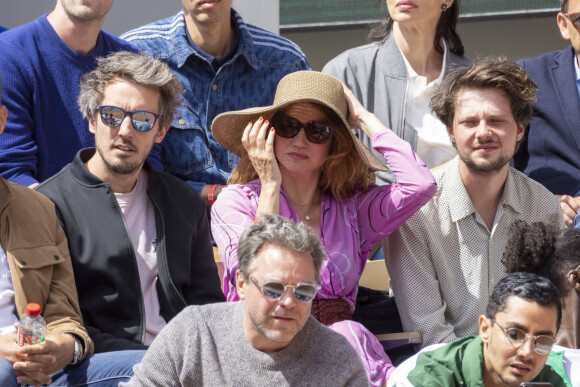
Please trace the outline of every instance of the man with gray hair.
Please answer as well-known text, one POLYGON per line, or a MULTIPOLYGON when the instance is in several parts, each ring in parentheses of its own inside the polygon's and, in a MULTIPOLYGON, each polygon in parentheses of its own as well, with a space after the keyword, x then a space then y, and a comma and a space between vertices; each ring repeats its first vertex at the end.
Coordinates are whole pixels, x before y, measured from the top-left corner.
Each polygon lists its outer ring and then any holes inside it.
POLYGON ((324 255, 317 237, 309 227, 302 223, 298 224, 277 215, 264 215, 258 223, 250 226, 241 237, 238 247, 239 268, 236 274, 236 285, 241 301, 187 308, 168 324, 153 343, 141 363, 135 367, 135 376, 127 386, 176 385, 234 386, 239 385, 272 386, 332 385, 337 386, 368 386, 369 382, 359 356, 346 339, 318 322, 310 315, 311 303, 319 288, 318 278, 324 255))
POLYGON ((89 124, 89 129, 95 136, 96 147, 80 150, 73 161, 38 187, 38 191, 50 198, 56 205, 58 215, 67 236, 84 323, 95 344, 95 352, 146 348, 168 321, 188 305, 224 301, 224 296, 221 290, 211 247, 205 206, 195 191, 185 183, 170 175, 153 170, 146 160, 153 145, 160 142, 167 131, 180 100, 181 86, 167 65, 144 54, 119 52, 98 60, 97 68, 82 78, 78 103, 89 124))

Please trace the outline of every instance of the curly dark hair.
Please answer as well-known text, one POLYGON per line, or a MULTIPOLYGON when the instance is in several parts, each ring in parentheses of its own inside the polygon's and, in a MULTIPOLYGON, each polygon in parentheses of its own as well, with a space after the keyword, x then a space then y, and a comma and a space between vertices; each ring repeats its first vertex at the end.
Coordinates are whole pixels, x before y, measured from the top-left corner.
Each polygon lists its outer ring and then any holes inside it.
POLYGON ((560 0, 561 10, 562 13, 567 13, 568 9, 568 0, 560 0))
POLYGON ((519 219, 511 225, 508 234, 509 243, 504 252, 502 261, 508 273, 517 272, 531 272, 547 277, 558 287, 561 296, 565 296, 570 291, 570 287, 566 277, 568 272, 580 264, 578 253, 580 249, 580 229, 574 228, 559 229, 556 222, 545 223, 541 222, 536 222, 529 224, 519 219))
MULTIPOLYGON (((441 39, 445 40, 448 46, 450 51, 460 56, 464 56, 464 47, 459 36, 456 31, 456 28, 459 16, 460 0, 455 0, 451 6, 444 12, 442 12, 437 25, 434 43, 435 48, 438 53, 443 54, 443 47, 441 43, 441 39)), ((392 31, 394 21, 387 12, 386 18, 372 25, 368 37, 372 41, 383 41, 392 31)), ((377 0, 377 4, 381 4, 385 0, 377 0)))
POLYGON ((534 302, 544 307, 554 306, 557 311, 557 317, 556 328, 559 329, 562 316, 562 309, 559 292, 556 286, 548 279, 535 273, 525 272, 517 272, 509 274, 497 282, 490 297, 486 310, 486 316, 494 319, 497 313, 505 310, 508 299, 512 296, 518 297, 530 302, 534 302))

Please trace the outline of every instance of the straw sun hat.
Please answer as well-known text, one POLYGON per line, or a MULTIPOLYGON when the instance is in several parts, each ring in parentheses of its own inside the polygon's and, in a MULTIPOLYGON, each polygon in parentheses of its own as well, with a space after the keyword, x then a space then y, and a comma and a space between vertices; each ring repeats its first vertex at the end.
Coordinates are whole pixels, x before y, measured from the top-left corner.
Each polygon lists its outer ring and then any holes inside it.
POLYGON ((339 80, 329 75, 313 71, 298 71, 285 76, 278 83, 273 105, 264 107, 249 108, 244 110, 221 113, 213 120, 211 127, 214 138, 225 148, 241 157, 243 147, 241 140, 243 132, 248 123, 255 121, 261 116, 268 120, 278 111, 288 106, 296 103, 307 102, 324 106, 334 112, 338 118, 342 121, 354 144, 357 152, 364 164, 374 170, 389 171, 388 167, 380 162, 358 139, 353 133, 347 120, 348 108, 342 85, 339 80))

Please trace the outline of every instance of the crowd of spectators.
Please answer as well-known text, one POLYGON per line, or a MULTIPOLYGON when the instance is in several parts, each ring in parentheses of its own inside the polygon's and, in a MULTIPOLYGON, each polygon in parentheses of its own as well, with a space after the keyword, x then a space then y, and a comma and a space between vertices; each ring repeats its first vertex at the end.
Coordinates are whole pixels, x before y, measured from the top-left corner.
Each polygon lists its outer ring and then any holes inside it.
POLYGON ((312 71, 302 50, 288 39, 246 23, 228 0, 182 0, 183 9, 176 15, 115 36, 101 29, 114 0, 57 0, 54 10, 28 23, 0 33, 0 385, 111 386, 192 385, 487 386, 518 386, 524 382, 547 382, 554 386, 580 386, 580 130, 580 0, 560 0, 556 21, 568 48, 512 63, 501 57, 467 59, 457 30, 461 0, 386 0, 388 15, 370 29, 370 44, 348 50, 328 62, 321 72, 312 71), (422 342, 390 359, 371 321, 357 318, 359 282, 368 260, 383 260, 390 276, 390 292, 381 292, 393 313, 370 320, 389 320, 406 332, 418 332, 422 342), (48 328, 44 342, 24 347, 17 346, 18 323, 29 303, 39 303, 48 328))

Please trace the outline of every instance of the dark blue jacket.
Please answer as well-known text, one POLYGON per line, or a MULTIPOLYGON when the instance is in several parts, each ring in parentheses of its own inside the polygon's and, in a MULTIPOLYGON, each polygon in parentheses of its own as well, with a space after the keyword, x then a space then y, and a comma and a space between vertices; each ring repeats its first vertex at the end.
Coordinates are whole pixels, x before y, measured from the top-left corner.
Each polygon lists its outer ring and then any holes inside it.
POLYGON ((536 58, 524 59, 518 62, 538 85, 537 102, 533 104, 534 110, 533 118, 526 129, 526 135, 519 149, 514 156, 514 164, 516 168, 543 185, 555 194, 563 194, 574 195, 580 190, 580 102, 577 90, 574 63, 575 54, 571 46, 566 49, 545 54, 536 58))

